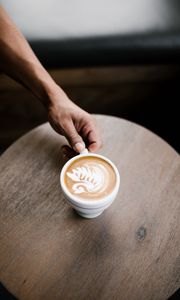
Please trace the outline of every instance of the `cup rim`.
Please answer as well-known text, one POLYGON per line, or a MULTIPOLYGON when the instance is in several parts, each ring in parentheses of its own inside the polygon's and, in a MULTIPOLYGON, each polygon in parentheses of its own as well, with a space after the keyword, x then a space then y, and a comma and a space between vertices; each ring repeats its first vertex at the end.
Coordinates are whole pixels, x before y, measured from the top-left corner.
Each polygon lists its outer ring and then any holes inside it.
POLYGON ((116 194, 120 186, 120 174, 117 168, 113 162, 111 160, 104 156, 99 154, 91 153, 87 153, 83 154, 79 154, 76 156, 68 160, 64 165, 60 173, 60 184, 63 192, 70 200, 71 201, 75 202, 80 205, 85 205, 92 206, 92 207, 98 204, 101 205, 110 199, 111 199, 111 197, 114 193, 116 194), (101 199, 93 200, 86 200, 80 199, 74 195, 71 194, 68 190, 64 182, 64 174, 69 165, 74 161, 80 157, 80 156, 87 157, 91 156, 100 158, 104 160, 110 164, 114 171, 116 175, 116 183, 114 188, 111 193, 101 199))

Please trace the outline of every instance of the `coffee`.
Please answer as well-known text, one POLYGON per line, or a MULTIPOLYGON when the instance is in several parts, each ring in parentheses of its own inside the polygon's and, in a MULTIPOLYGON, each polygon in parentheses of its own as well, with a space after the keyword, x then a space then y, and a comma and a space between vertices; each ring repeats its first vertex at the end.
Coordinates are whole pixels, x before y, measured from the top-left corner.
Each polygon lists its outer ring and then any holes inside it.
POLYGON ((99 157, 87 156, 83 157, 83 154, 82 156, 73 161, 67 168, 64 174, 64 182, 69 192, 73 195, 83 200, 99 200, 111 194, 116 184, 116 175, 114 170, 110 163, 103 159, 99 157))

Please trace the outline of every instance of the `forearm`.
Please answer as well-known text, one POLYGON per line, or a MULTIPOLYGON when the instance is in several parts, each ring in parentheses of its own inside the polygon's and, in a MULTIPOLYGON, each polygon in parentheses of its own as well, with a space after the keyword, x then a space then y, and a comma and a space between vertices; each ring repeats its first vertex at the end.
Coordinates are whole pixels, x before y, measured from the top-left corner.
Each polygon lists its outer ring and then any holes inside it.
POLYGON ((60 95, 62 92, 62 97, 66 97, 65 93, 59 88, 51 77, 48 73, 43 67, 33 52, 28 43, 21 33, 16 27, 7 14, 4 9, 0 5, 0 69, 5 73, 16 80, 23 84, 27 88, 36 96, 37 96, 43 104, 48 104, 51 98, 51 94, 58 92, 60 95))
POLYGON ((86 141, 86 145, 90 151, 96 151, 101 145, 100 137, 96 125, 95 120, 86 112, 73 103, 64 92, 54 81, 48 73, 43 67, 33 52, 28 43, 23 36, 18 30, 15 25, 10 19, 4 10, 0 5, 0 70, 21 83, 31 91, 47 108, 48 118, 51 125, 59 134, 63 135, 68 139, 69 143, 76 152, 80 152, 85 146, 84 140, 86 141))

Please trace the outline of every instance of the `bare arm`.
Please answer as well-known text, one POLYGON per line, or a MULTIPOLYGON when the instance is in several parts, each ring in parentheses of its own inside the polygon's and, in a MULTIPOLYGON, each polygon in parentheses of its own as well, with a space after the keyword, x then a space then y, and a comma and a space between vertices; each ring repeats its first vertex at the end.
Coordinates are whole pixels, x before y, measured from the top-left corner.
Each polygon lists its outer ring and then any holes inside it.
POLYGON ((92 116, 80 108, 71 101, 65 93, 54 81, 38 60, 25 38, 12 21, 4 9, 0 5, 0 69, 8 75, 18 81, 31 91, 45 106, 48 112, 49 119, 50 123, 55 130, 66 137, 73 148, 79 152, 82 144, 86 141, 86 145, 90 151, 96 151, 102 146, 98 129, 92 116))

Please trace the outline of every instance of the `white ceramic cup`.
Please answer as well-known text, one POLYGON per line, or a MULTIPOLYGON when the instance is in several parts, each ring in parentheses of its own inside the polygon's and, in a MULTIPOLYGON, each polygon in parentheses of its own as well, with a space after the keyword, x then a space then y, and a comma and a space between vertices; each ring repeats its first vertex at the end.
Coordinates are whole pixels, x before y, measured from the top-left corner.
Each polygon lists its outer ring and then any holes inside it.
POLYGON ((90 153, 85 152, 84 154, 80 154, 70 159, 63 167, 60 174, 60 183, 62 191, 67 201, 76 211, 79 215, 85 218, 94 218, 100 215, 104 210, 110 206, 115 199, 119 189, 120 185, 120 175, 115 165, 110 160, 105 157, 101 155, 90 153), (101 199, 93 200, 88 200, 90 199, 85 200, 81 199, 76 196, 71 194, 67 188, 64 182, 64 176, 67 169, 70 164, 74 161, 78 159, 82 155, 88 157, 90 157, 88 156, 100 158, 104 160, 110 164, 114 171, 116 175, 116 183, 114 188, 112 192, 107 196, 101 199))

